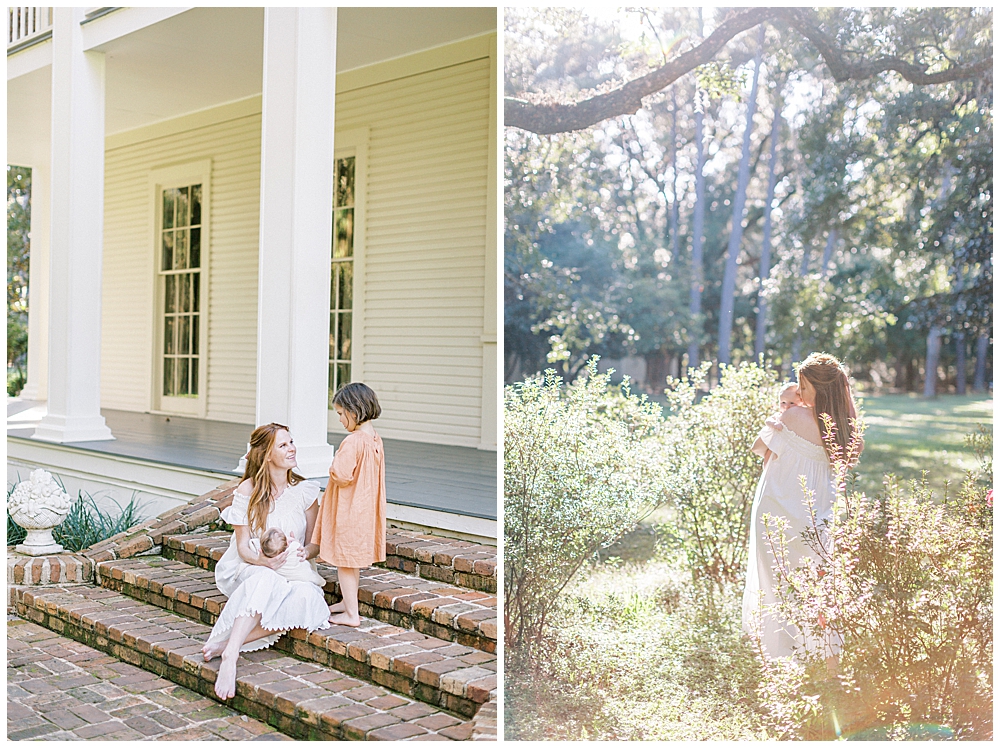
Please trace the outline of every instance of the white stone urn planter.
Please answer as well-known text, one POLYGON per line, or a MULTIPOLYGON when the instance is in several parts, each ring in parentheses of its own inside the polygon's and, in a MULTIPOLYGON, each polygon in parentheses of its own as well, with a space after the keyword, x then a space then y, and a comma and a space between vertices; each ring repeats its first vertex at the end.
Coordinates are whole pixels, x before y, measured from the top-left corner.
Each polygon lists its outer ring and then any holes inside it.
POLYGON ((53 539, 52 529, 60 524, 68 514, 72 505, 72 500, 50 473, 42 469, 36 469, 31 473, 30 480, 21 482, 15 487, 8 500, 8 511, 13 521, 27 531, 27 536, 23 542, 14 548, 18 553, 35 556, 63 553, 64 548, 53 539))

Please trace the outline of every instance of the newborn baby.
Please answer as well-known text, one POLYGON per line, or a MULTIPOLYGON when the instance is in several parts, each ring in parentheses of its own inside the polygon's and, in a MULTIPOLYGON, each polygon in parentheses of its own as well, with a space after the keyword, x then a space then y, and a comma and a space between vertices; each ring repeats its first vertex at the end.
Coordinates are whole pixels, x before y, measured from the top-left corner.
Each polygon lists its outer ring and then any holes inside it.
POLYGON ((322 587, 327 583, 316 571, 311 562, 300 558, 296 550, 302 546, 294 537, 289 541, 281 530, 277 528, 268 528, 260 539, 261 554, 271 559, 289 548, 289 552, 283 565, 274 571, 291 581, 310 582, 322 587))
MULTIPOLYGON (((783 430, 784 426, 778 419, 780 415, 793 406, 805 406, 800 396, 798 384, 794 382, 788 382, 779 389, 778 398, 778 404, 779 416, 772 416, 766 419, 765 425, 777 431, 783 430)), ((753 452, 764 458, 765 465, 770 458, 776 459, 776 455, 765 445, 762 439, 758 438, 751 447, 753 452)))

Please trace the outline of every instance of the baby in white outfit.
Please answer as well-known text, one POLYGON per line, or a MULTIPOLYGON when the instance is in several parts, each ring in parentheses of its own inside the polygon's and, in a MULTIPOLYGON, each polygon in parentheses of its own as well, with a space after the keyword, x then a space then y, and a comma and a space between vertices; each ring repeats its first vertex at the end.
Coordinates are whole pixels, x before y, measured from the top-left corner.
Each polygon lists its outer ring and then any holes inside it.
POLYGON ((311 562, 300 558, 296 551, 302 545, 293 538, 289 541, 280 529, 272 527, 265 531, 260 540, 260 549, 262 554, 271 559, 288 549, 289 552, 283 565, 274 571, 291 581, 297 581, 310 582, 322 587, 327 583, 317 572, 311 562))

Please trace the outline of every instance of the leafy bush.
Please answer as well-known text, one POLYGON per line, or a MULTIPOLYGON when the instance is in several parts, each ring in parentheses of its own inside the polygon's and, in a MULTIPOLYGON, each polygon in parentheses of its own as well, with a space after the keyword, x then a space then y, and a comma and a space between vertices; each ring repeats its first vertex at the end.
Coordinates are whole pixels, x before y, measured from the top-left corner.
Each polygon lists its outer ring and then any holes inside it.
POLYGON ((691 590, 689 573, 681 556, 616 565, 606 564, 585 569, 570 584, 546 634, 539 672, 505 670, 505 734, 508 739, 540 740, 737 740, 761 737, 752 698, 758 677, 756 658, 740 632, 738 593, 723 596, 726 615, 710 616, 691 590))
POLYGON ((672 413, 663 430, 663 437, 668 479, 667 488, 676 508, 676 520, 692 574, 697 582, 709 582, 716 591, 724 584, 738 581, 745 572, 749 535, 750 510, 761 468, 760 458, 749 451, 766 418, 776 412, 776 372, 751 363, 744 363, 737 367, 722 366, 719 384, 711 393, 697 400, 710 367, 707 362, 682 380, 668 380, 667 396, 672 413))
POLYGON ((504 443, 505 635, 512 654, 530 655, 531 646, 539 643, 548 616, 562 590, 583 564, 602 548, 613 543, 664 500, 661 445, 651 437, 661 424, 660 407, 630 393, 626 381, 618 391, 610 386, 610 374, 598 374, 596 357, 578 380, 567 388, 555 372, 505 388, 504 443))
MULTIPOLYGON (((128 529, 143 521, 141 505, 134 493, 124 507, 116 501, 111 500, 118 509, 117 513, 108 513, 101 510, 92 496, 81 490, 68 515, 60 525, 53 529, 53 538, 68 551, 78 552, 128 529)), ((7 517, 7 545, 11 546, 23 542, 27 532, 15 523, 8 512, 7 517)), ((7 493, 8 499, 15 486, 9 485, 7 493)))
POLYGON ((78 552, 128 529, 144 520, 140 506, 134 493, 124 507, 116 501, 112 501, 118 509, 117 515, 103 512, 90 494, 80 491, 77 499, 66 518, 53 532, 54 539, 68 550, 78 552))
POLYGON ((824 730, 878 737, 915 737, 915 725, 934 725, 937 735, 988 740, 992 735, 992 519, 991 491, 978 474, 970 474, 957 493, 936 502, 925 477, 904 487, 889 475, 877 496, 854 492, 840 480, 832 521, 803 535, 818 561, 789 569, 783 549, 783 528, 780 523, 770 535, 780 579, 777 587, 780 614, 808 634, 842 641, 839 683, 827 677, 820 653, 800 652, 798 665, 765 660, 764 699, 769 702, 773 728, 789 737, 824 737, 824 730), (795 689, 782 688, 781 684, 798 679, 795 689))

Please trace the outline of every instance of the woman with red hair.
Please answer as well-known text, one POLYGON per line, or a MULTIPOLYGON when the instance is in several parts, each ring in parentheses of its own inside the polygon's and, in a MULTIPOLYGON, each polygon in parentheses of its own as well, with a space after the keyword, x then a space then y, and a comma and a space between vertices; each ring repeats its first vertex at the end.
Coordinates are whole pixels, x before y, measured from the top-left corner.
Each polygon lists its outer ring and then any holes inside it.
POLYGON ((813 526, 813 512, 818 527, 831 518, 835 496, 833 462, 837 460, 855 461, 858 454, 849 454, 857 412, 846 369, 835 357, 824 353, 813 353, 797 367, 799 395, 803 404, 790 406, 775 420, 769 419, 754 445, 754 451, 763 455, 769 449, 773 454, 766 460, 752 505, 748 570, 743 601, 743 627, 749 634, 759 631, 764 651, 771 657, 792 655, 796 649, 804 646, 811 651, 823 647, 829 664, 839 652, 837 642, 815 642, 778 615, 774 608, 777 603, 775 559, 766 534, 777 529, 774 521, 767 522, 765 516, 787 520, 785 564, 792 569, 811 553, 801 534, 813 526), (802 481, 813 498, 812 511, 805 500, 802 481))
MULTIPOLYGON (((321 588, 312 582, 290 581, 275 571, 284 564, 290 548, 272 558, 261 553, 259 539, 267 529, 278 528, 288 537, 304 542, 311 537, 318 513, 319 485, 300 476, 293 470, 297 466, 295 446, 287 427, 273 423, 256 428, 251 436, 243 480, 235 491, 232 504, 221 512, 221 518, 234 527, 230 547, 216 565, 215 576, 219 589, 229 597, 202 651, 206 662, 221 655, 222 660, 215 686, 216 693, 222 700, 235 696, 236 664, 240 652, 265 648, 276 642, 285 631, 292 628, 304 628, 310 631, 328 627, 329 612, 321 588)), ((293 546, 302 559, 315 558, 319 546, 310 544, 293 546)))

